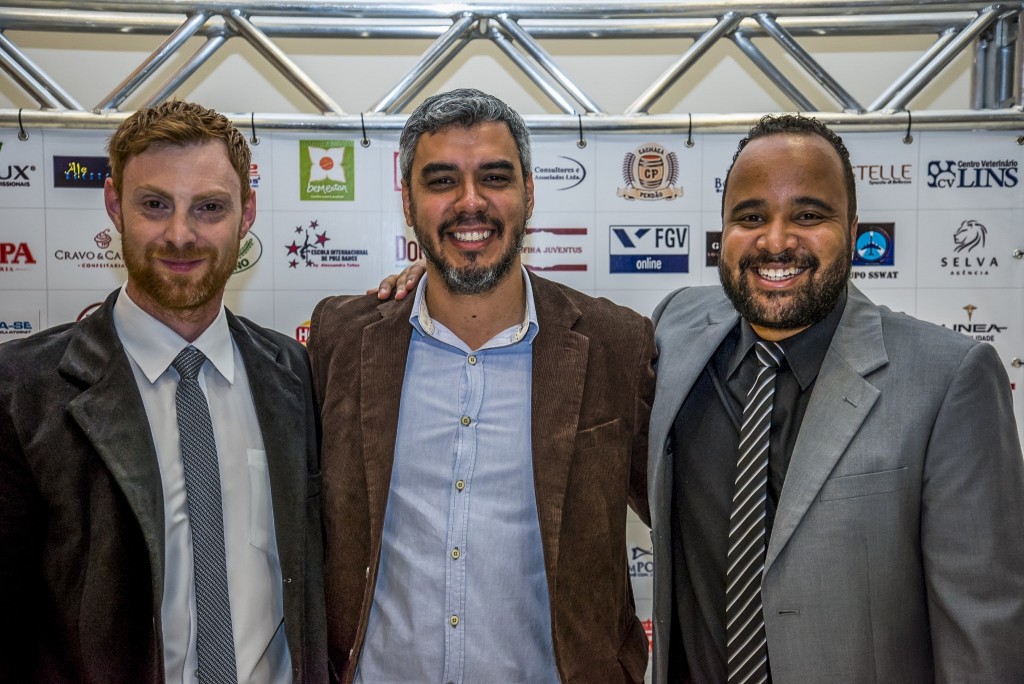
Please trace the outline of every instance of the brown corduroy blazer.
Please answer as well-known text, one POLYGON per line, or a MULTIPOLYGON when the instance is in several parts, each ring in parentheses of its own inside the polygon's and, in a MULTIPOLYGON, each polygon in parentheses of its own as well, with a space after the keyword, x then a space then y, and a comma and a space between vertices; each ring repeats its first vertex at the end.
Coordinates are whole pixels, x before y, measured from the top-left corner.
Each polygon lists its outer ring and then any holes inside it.
MULTIPOLYGON (((625 532, 627 503, 647 522, 646 467, 649 414, 653 397, 655 352, 651 321, 630 310, 531 274, 539 328, 533 343, 532 426, 535 488, 550 600, 553 645, 562 682, 642 682, 649 652, 644 631, 636 615, 627 565, 625 532)), ((319 303, 312 317, 308 347, 323 425, 323 466, 326 555, 325 572, 330 666, 336 679, 349 683, 354 675, 374 594, 395 445, 401 393, 411 332, 409 318, 414 297, 380 303, 372 296, 330 298, 319 303)))

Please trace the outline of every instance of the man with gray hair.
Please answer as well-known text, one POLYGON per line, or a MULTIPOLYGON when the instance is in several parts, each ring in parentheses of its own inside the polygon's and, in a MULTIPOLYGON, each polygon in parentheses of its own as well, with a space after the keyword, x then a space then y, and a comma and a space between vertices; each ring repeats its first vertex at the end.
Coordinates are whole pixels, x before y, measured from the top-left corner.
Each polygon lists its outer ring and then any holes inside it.
POLYGON ((426 275, 410 298, 381 302, 374 296, 327 298, 314 309, 308 347, 324 428, 322 459, 324 480, 329 657, 334 676, 345 682, 641 682, 646 669, 647 641, 635 612, 624 548, 627 501, 646 521, 646 448, 655 356, 651 322, 632 311, 527 273, 519 255, 534 202, 529 135, 522 118, 500 100, 475 90, 457 90, 426 99, 410 117, 399 143, 404 213, 426 256, 426 275))

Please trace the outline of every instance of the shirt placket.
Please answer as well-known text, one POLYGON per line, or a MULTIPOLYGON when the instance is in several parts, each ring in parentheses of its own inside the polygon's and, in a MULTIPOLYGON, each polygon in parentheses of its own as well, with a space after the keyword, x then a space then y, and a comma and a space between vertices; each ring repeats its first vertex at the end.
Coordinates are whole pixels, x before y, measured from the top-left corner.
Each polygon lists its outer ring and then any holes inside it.
POLYGON ((466 557, 469 552, 467 540, 473 472, 477 456, 479 415, 483 397, 483 356, 475 353, 464 355, 459 390, 459 421, 455 443, 455 456, 452 481, 449 490, 449 521, 446 539, 446 644, 444 681, 451 684, 463 682, 465 663, 467 626, 465 619, 467 582, 466 557))

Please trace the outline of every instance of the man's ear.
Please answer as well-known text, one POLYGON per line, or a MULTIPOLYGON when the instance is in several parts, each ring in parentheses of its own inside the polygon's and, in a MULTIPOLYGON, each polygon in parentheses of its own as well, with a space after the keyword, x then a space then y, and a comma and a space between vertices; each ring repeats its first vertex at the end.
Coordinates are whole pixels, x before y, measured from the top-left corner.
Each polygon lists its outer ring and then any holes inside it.
POLYGON ((121 201, 111 177, 107 177, 104 184, 104 204, 108 215, 118 233, 122 233, 123 227, 122 212, 121 201))
POLYGON ((242 219, 239 231, 239 241, 243 238, 251 228, 256 218, 256 191, 251 190, 246 200, 243 204, 242 211, 242 219))
POLYGON ((406 180, 402 178, 401 187, 403 210, 404 215, 407 226, 413 226, 413 220, 411 206, 411 190, 406 180))
POLYGON ((525 179, 526 205, 526 214, 525 218, 528 219, 532 217, 535 202, 534 187, 534 178, 532 173, 529 173, 525 179))

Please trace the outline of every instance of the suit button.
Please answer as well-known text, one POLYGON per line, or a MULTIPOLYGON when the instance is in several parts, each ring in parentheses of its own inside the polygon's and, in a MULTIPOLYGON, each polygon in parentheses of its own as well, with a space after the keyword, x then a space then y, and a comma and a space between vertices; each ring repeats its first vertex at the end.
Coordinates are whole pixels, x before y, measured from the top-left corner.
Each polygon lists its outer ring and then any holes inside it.
POLYGON ((368 578, 370 570, 370 568, 368 565, 365 570, 365 577, 368 578))

